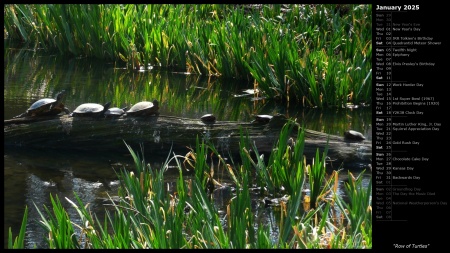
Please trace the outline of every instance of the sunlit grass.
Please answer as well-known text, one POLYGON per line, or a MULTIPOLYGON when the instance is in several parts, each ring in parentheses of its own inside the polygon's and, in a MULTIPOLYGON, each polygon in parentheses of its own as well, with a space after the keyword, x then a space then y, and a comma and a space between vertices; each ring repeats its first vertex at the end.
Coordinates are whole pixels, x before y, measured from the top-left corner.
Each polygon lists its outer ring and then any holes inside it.
POLYGON ((25 248, 24 243, 25 239, 26 225, 28 221, 28 207, 25 207, 24 215, 22 220, 22 224, 20 229, 19 234, 13 241, 13 238, 11 228, 9 228, 8 239, 8 248, 11 249, 21 249, 25 248))
POLYGON ((151 65, 181 72, 188 72, 201 75, 254 81, 266 97, 312 107, 343 107, 347 102, 371 104, 371 65, 372 43, 371 5, 348 5, 350 12, 340 16, 336 4, 318 5, 308 5, 292 4, 287 6, 271 5, 249 8, 243 5, 134 5, 75 5, 29 5, 11 4, 5 6, 5 38, 23 43, 26 47, 69 56, 86 57, 125 62, 129 69, 142 69, 151 65))

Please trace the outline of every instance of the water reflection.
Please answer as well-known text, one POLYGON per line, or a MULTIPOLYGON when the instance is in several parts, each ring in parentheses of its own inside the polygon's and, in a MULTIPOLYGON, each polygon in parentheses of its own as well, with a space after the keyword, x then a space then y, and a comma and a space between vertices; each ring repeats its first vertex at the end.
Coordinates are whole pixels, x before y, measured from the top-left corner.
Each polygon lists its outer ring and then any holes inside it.
MULTIPOLYGON (((30 51, 22 50, 18 51, 6 50, 5 58, 4 119, 9 119, 25 111, 36 100, 47 97, 53 97, 58 92, 64 89, 68 91, 65 104, 71 111, 81 104, 90 102, 103 104, 108 101, 112 101, 112 107, 128 107, 140 101, 158 99, 161 103, 160 114, 192 118, 199 118, 206 113, 212 113, 221 121, 251 121, 254 114, 272 114, 281 113, 305 123, 308 128, 333 134, 341 134, 349 128, 366 133, 371 129, 371 108, 343 109, 315 110, 302 108, 301 101, 291 101, 288 107, 271 100, 251 100, 256 95, 240 97, 234 95, 243 93, 248 88, 253 89, 253 84, 241 81, 210 78, 193 75, 185 75, 154 69, 143 72, 136 72, 117 67, 115 63, 107 63, 83 59, 66 59, 54 56, 41 56, 30 51)), ((370 133, 365 135, 370 138, 370 133)))
MULTIPOLYGON (((78 214, 65 198, 75 201, 74 191, 84 204, 89 204, 90 210, 98 215, 100 221, 103 220, 105 208, 111 210, 106 204, 110 204, 108 196, 116 196, 119 184, 116 173, 121 169, 132 169, 132 158, 126 155, 119 157, 112 155, 99 154, 55 152, 50 155, 45 152, 28 149, 26 150, 11 150, 5 151, 5 191, 4 195, 5 201, 4 245, 6 245, 8 229, 12 228, 13 236, 18 234, 25 205, 29 207, 29 223, 27 227, 26 248, 41 248, 47 246, 43 238, 44 230, 39 226, 40 217, 34 206, 35 205, 42 211, 44 206, 51 207, 50 195, 54 198, 58 197, 74 223, 81 224, 78 214)), ((277 234, 277 224, 280 216, 279 209, 268 208, 261 204, 263 198, 256 192, 252 193, 252 207, 255 212, 255 219, 261 221, 254 224, 270 224, 271 233, 277 234)), ((233 195, 234 186, 224 170, 219 170, 215 174, 218 181, 225 186, 214 191, 213 197, 215 206, 221 211, 223 218, 225 218, 227 204, 233 195)), ((171 167, 166 173, 167 189, 172 192, 176 189, 175 181, 179 171, 171 167)), ((347 171, 341 171, 339 178, 338 195, 345 196, 344 184, 348 179, 347 171)), ((164 157, 154 158, 147 160, 153 168, 160 168, 165 161, 164 157)), ((366 172, 363 183, 367 186, 371 173, 366 172)), ((185 171, 186 179, 190 178, 189 173, 185 171)), ((329 175, 333 171, 329 170, 329 175)))
MULTIPOLYGON (((160 113, 165 115, 192 118, 197 118, 208 113, 213 113, 219 120, 240 121, 251 121, 254 114, 269 114, 282 113, 304 124, 306 128, 341 136, 345 130, 352 129, 362 132, 368 140, 372 140, 372 108, 319 110, 303 108, 300 104, 291 103, 288 108, 276 102, 263 99, 254 99, 256 95, 239 96, 246 89, 253 88, 253 84, 232 80, 225 80, 166 72, 155 68, 148 71, 137 72, 124 69, 116 63, 95 62, 84 59, 66 59, 54 56, 42 56, 32 51, 22 50, 5 50, 4 105, 4 119, 9 119, 25 111, 34 101, 46 97, 52 97, 63 88, 69 92, 65 104, 71 111, 80 104, 89 102, 102 103, 112 101, 112 106, 129 107, 139 101, 157 99, 161 102, 160 113)), ((29 224, 27 228, 27 247, 43 247, 42 231, 38 223, 40 217, 34 207, 50 206, 50 193, 53 197, 57 195, 72 218, 77 216, 64 197, 74 200, 75 191, 84 203, 90 203, 91 210, 98 211, 101 216, 107 194, 115 195, 118 187, 116 171, 121 168, 130 168, 132 160, 124 147, 124 152, 111 153, 96 149, 89 152, 69 152, 64 150, 15 148, 7 146, 4 152, 4 181, 5 185, 4 206, 4 245, 6 245, 9 226, 14 236, 18 234, 25 206, 29 208, 29 224)), ((215 192, 215 204, 220 210, 224 207, 232 194, 226 189, 215 192)), ((270 222, 279 217, 270 209, 258 209, 256 215, 263 222, 270 222)), ((146 154, 145 158, 155 168, 160 168, 167 156, 146 154)), ((342 184, 346 179, 346 170, 341 173, 339 190, 344 194, 342 184)), ((226 173, 215 172, 223 183, 227 183, 226 173)), ((228 138, 223 138, 222 146, 226 147, 228 138)), ((160 134, 155 131, 154 137, 157 142, 160 134)), ((170 173, 166 177, 170 185, 172 178, 170 173)), ((258 200, 256 196, 253 205, 257 208, 258 200)), ((203 134, 208 138, 208 131, 206 127, 203 134)), ((173 177, 178 176, 175 170, 173 177)), ((366 177, 370 176, 369 170, 366 177)))

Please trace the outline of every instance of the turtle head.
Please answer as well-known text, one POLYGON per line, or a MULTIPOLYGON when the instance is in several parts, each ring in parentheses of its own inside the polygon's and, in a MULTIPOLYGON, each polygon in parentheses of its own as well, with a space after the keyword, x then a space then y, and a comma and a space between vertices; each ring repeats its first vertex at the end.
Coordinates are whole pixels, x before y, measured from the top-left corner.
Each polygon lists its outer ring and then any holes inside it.
POLYGON ((151 102, 155 105, 153 106, 159 107, 159 103, 157 99, 155 99, 151 102))
POLYGON ((110 108, 111 102, 108 102, 104 104, 103 107, 104 107, 103 112, 105 112, 110 108))
POLYGON ((62 101, 64 98, 66 94, 66 92, 67 91, 63 90, 57 94, 56 99, 58 101, 62 101))

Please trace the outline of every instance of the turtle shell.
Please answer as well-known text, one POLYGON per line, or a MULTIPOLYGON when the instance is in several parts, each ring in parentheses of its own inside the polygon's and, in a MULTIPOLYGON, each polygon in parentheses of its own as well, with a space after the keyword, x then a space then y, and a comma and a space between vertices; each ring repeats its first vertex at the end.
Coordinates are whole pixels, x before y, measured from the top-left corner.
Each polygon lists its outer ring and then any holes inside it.
POLYGON ((104 115, 107 117, 118 117, 124 114, 125 114, 125 110, 127 109, 126 107, 124 108, 112 107, 105 111, 104 115))
POLYGON ((255 123, 264 124, 271 122, 269 121, 274 117, 270 115, 253 115, 255 120, 251 121, 251 123, 255 123))
POLYGON ((139 102, 131 107, 130 110, 127 111, 127 116, 144 116, 157 114, 159 109, 159 104, 157 100, 156 99, 151 102, 145 101, 139 102))
POLYGON ((214 123, 216 121, 216 117, 212 114, 207 114, 203 115, 200 119, 205 123, 214 123))
POLYGON ((71 116, 99 116, 104 114, 108 109, 111 103, 112 102, 109 102, 104 105, 99 104, 95 103, 85 103, 80 105, 72 112, 71 116))
POLYGON ((348 140, 365 140, 365 138, 363 134, 359 132, 352 130, 347 130, 349 131, 344 132, 344 138, 348 140))
POLYGON ((35 112, 39 110, 39 109, 44 110, 44 108, 48 107, 48 109, 51 105, 52 104, 56 102, 58 100, 51 98, 45 98, 37 101, 32 104, 27 111, 30 112, 35 112))
POLYGON ((263 123, 268 123, 273 117, 274 116, 268 115, 255 115, 254 117, 256 122, 263 123))
POLYGON ((264 124, 270 123, 270 126, 274 126, 283 125, 287 120, 286 116, 282 114, 277 113, 277 114, 273 116, 271 115, 254 115, 254 119, 255 118, 251 123, 264 124))

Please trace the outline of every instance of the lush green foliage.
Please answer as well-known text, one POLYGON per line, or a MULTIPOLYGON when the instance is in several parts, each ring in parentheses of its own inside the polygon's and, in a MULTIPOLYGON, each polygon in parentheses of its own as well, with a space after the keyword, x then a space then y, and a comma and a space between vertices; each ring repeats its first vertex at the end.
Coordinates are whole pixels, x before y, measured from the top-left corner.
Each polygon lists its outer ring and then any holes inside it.
POLYGON ((28 207, 25 207, 25 209, 21 227, 19 233, 19 234, 15 239, 13 243, 11 227, 9 230, 8 237, 8 248, 11 249, 23 249, 24 247, 25 236, 27 220, 28 220, 28 207))
POLYGON ((57 4, 35 5, 4 5, 4 29, 6 38, 23 42, 28 47, 49 52, 57 51, 61 54, 79 57, 95 57, 101 59, 125 61, 130 68, 136 69, 148 66, 160 66, 183 72, 248 80, 254 83, 263 96, 314 107, 345 106, 348 101, 355 104, 371 103, 371 80, 372 42, 371 5, 272 5, 251 6, 247 5, 105 5, 61 5, 57 4))
MULTIPOLYGON (((249 153, 248 139, 243 134, 241 140, 243 164, 227 164, 210 144, 198 141, 196 147, 184 157, 174 156, 158 169, 153 168, 127 145, 135 164, 135 171, 121 170, 118 174, 121 184, 116 200, 111 199, 111 204, 114 208, 114 214, 107 210, 105 219, 102 223, 87 208, 78 197, 76 203, 67 199, 80 216, 80 224, 71 222, 67 212, 62 206, 58 198, 51 197, 52 209, 45 207, 45 215, 38 210, 41 215, 41 224, 48 234, 46 238, 49 248, 156 248, 165 249, 190 248, 372 248, 371 183, 366 187, 362 187, 362 177, 354 178, 351 173, 346 189, 351 202, 345 203, 337 193, 338 183, 337 179, 338 171, 334 171, 328 178, 322 170, 325 155, 320 156, 318 151, 313 165, 307 165, 303 158, 304 132, 295 122, 290 122, 283 127, 280 140, 275 146, 276 151, 266 163, 259 155, 256 163, 249 153), (212 202, 213 193, 217 187, 225 187, 214 174, 218 167, 225 167, 234 182, 236 191, 226 207, 225 215, 221 215, 218 209, 212 202), (180 173, 174 190, 167 190, 163 175, 172 159, 176 161, 180 173), (275 234, 272 225, 258 222, 256 213, 271 208, 277 217, 275 234), (263 202, 255 207, 252 203, 251 189, 255 186, 261 186, 259 196, 264 198, 263 202), (266 201, 269 196, 279 200, 279 205, 274 207, 268 206, 266 201), (297 137, 286 145, 286 137, 297 127, 297 137), (187 168, 196 170, 191 177, 184 174, 187 168), (286 194, 287 198, 279 198, 281 194, 286 194), (307 189, 312 194, 305 194, 307 189), (213 162, 218 161, 217 167, 213 162), (184 159, 183 164, 179 159, 184 159)), ((25 212, 21 231, 13 246, 11 233, 9 237, 9 248, 23 248, 25 225, 27 221, 27 212, 25 212)))
MULTIPOLYGON (((18 97, 25 97, 27 101, 21 110, 25 111, 37 99, 47 97, 54 97, 57 92, 64 89, 69 92, 65 104, 70 110, 74 110, 77 106, 88 101, 102 103, 112 101, 114 106, 130 108, 136 102, 157 98, 163 105, 160 113, 188 117, 200 117, 199 112, 211 112, 220 120, 239 121, 253 121, 253 114, 269 114, 284 113, 304 124, 306 129, 311 129, 335 135, 343 135, 344 131, 351 129, 367 132, 371 125, 372 118, 371 107, 361 107, 357 109, 327 108, 322 109, 304 108, 291 104, 291 107, 285 107, 272 100, 261 100, 249 101, 257 98, 258 95, 242 93, 242 87, 249 87, 246 81, 240 82, 236 81, 228 82, 218 79, 192 75, 182 75, 156 69, 146 72, 138 72, 121 68, 112 68, 112 64, 106 64, 102 61, 82 59, 69 61, 65 58, 60 56, 47 56, 28 50, 14 50, 10 49, 5 56, 5 77, 14 79, 19 85, 12 85, 5 81, 5 88, 4 92, 5 106, 15 105, 18 97), (242 95, 242 97, 231 97, 229 93, 242 95)), ((5 108, 5 114, 11 113, 10 109, 5 108)))

